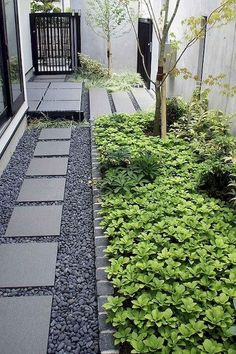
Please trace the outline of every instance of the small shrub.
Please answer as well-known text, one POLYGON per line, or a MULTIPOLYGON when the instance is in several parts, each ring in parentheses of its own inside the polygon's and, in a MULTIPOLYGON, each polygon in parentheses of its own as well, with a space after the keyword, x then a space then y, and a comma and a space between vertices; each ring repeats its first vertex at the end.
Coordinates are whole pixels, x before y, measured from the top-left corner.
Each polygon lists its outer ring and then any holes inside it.
MULTIPOLYGON (((236 325, 232 326, 231 326, 228 331, 229 331, 229 332, 232 336, 236 336, 236 325)), ((234 309, 236 310, 236 299, 233 300, 234 309)))
POLYGON ((207 193, 210 197, 219 198, 223 200, 228 201, 232 198, 229 193, 229 186, 231 179, 231 172, 233 169, 235 167, 228 162, 215 161, 213 162, 208 162, 203 165, 204 166, 201 171, 199 183, 199 190, 207 193))
POLYGON ((87 55, 80 53, 78 53, 81 67, 80 69, 83 74, 88 75, 97 75, 100 77, 108 76, 107 75, 107 71, 103 65, 97 61, 91 58, 87 55))
POLYGON ((120 194, 130 193, 133 189, 139 186, 143 186, 148 181, 144 179, 146 178, 145 177, 142 173, 137 174, 130 170, 120 169, 112 169, 107 172, 107 173, 100 185, 101 190, 105 193, 109 193, 120 194))
POLYGON ((186 114, 187 110, 187 104, 183 99, 175 97, 171 98, 168 98, 167 101, 167 127, 170 128, 174 123, 178 122, 178 120, 186 114))
POLYGON ((191 135, 193 131, 193 124, 195 124, 195 121, 199 119, 203 114, 207 112, 208 108, 208 92, 206 91, 199 92, 199 90, 195 90, 190 101, 187 105, 185 114, 177 121, 172 124, 171 130, 175 132, 175 134, 179 137, 181 137, 189 141, 191 141, 191 135))
POLYGON ((138 73, 127 72, 118 74, 114 73, 109 76, 106 68, 102 64, 86 55, 79 53, 80 62, 81 66, 77 73, 74 76, 74 80, 79 81, 83 81, 86 89, 89 89, 93 87, 102 87, 106 88, 109 92, 118 91, 129 91, 132 87, 137 86, 143 86, 143 81, 141 77, 138 73))
POLYGON ((235 174, 231 174, 230 177, 230 182, 228 186, 229 190, 230 200, 235 206, 236 204, 236 172, 235 174))
POLYGON ((136 173, 143 174, 146 179, 150 182, 153 182, 158 175, 158 170, 159 172, 161 162, 160 161, 157 157, 157 156, 147 152, 143 152, 132 164, 131 167, 136 173))
POLYGON ((108 150, 106 154, 102 156, 101 162, 100 165, 101 170, 103 173, 110 168, 117 167, 126 167, 131 164, 130 159, 130 153, 128 149, 126 148, 121 148, 111 151, 108 150))

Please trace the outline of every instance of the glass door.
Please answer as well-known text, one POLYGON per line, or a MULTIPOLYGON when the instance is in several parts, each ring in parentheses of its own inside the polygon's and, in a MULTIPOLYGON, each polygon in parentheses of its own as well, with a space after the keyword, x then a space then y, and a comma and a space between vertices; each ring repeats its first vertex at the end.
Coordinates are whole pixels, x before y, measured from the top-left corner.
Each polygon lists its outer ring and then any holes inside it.
POLYGON ((6 116, 7 114, 7 103, 5 89, 4 83, 3 68, 3 62, 1 46, 0 47, 0 124, 6 116))
POLYGON ((22 68, 20 50, 19 28, 18 17, 17 0, 0 0, 0 125, 6 118, 11 118, 18 110, 24 101, 24 96, 22 74, 22 68))
POLYGON ((23 90, 22 73, 21 66, 20 47, 19 34, 18 13, 16 0, 4 0, 5 23, 6 29, 6 33, 8 56, 8 63, 9 77, 11 96, 12 106, 12 110, 14 114, 23 102, 24 101, 23 90))

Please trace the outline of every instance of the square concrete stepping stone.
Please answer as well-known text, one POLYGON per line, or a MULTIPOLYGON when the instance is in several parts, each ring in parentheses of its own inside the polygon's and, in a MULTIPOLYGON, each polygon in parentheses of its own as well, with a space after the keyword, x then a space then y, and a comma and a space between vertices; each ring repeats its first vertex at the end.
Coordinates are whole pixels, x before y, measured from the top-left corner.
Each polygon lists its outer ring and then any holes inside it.
POLYGON ((31 88, 27 90, 27 96, 29 101, 40 101, 43 97, 45 93, 45 89, 35 89, 31 88))
POLYGON ((35 149, 34 156, 62 156, 69 155, 70 143, 70 141, 50 141, 46 142, 38 142, 35 149))
POLYGON ((0 288, 21 287, 54 286, 58 243, 28 243, 24 244, 20 243, 21 244, 5 244, 0 246, 0 288))
POLYGON ((79 99, 75 101, 65 101, 67 100, 59 101, 47 101, 43 100, 37 110, 37 111, 42 112, 53 112, 80 111, 81 109, 81 102, 79 99))
POLYGON ((15 207, 8 225, 5 235, 6 237, 41 236, 59 236, 60 232, 62 209, 62 205, 54 205, 52 206, 25 206, 15 207))
POLYGON ((70 139, 71 137, 71 128, 44 128, 46 129, 42 129, 39 138, 39 140, 46 140, 63 139, 70 139))
POLYGON ((37 109, 40 103, 40 101, 29 101, 28 103, 29 107, 29 111, 32 112, 37 111, 37 109))
POLYGON ((76 82, 52 82, 50 86, 50 89, 78 89, 82 90, 82 83, 76 82))
POLYGON ((25 179, 21 188, 20 193, 17 200, 19 202, 37 202, 56 201, 63 201, 64 199, 65 184, 66 180, 65 178, 54 178, 50 179, 46 178, 42 178, 38 179, 25 179))
POLYGON ((72 89, 68 90, 62 89, 53 89, 49 88, 45 96, 44 97, 44 101, 73 101, 80 100, 81 98, 81 92, 83 92, 79 89, 72 89))
POLYGON ((48 339, 50 320, 52 301, 52 296, 26 296, 24 297, 10 297, 0 298, 0 342, 1 354, 46 354, 47 352, 48 339))
POLYGON ((30 163, 29 167, 26 174, 28 176, 63 176, 67 174, 68 161, 68 157, 53 158, 55 157, 51 158, 33 158, 30 163))

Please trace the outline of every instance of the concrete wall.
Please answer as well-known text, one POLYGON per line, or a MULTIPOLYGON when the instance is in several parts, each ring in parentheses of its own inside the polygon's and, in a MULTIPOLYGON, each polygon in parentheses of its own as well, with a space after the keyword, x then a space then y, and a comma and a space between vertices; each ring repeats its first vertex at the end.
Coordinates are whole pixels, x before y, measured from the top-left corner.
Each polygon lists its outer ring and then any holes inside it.
MULTIPOLYGON (((225 82, 232 86, 236 85, 236 20, 220 28, 212 29, 207 33, 203 72, 203 80, 211 74, 215 76, 222 73, 226 75, 225 82)), ((176 34, 177 39, 183 41, 183 47, 186 43, 184 33, 186 28, 180 23, 185 19, 191 16, 209 16, 212 10, 220 4, 220 0, 213 0, 209 1, 201 0, 181 0, 179 9, 171 30, 176 34)), ((177 78, 170 78, 168 81, 168 96, 181 96, 188 100, 196 86, 196 80, 184 80, 182 76, 177 78)), ((236 112, 236 97, 229 97, 222 95, 217 87, 212 87, 209 103, 210 108, 218 108, 228 113, 236 112)), ((200 52, 199 42, 190 47, 180 61, 178 65, 179 68, 186 67, 195 75, 198 73, 198 63, 200 52)), ((153 46, 152 71, 152 79, 155 75, 157 66, 158 44, 154 39, 153 46)), ((177 0, 171 0, 170 10, 171 14, 177 0)), ((158 9, 156 0, 153 0, 154 6, 157 6, 156 13, 160 13, 160 1, 158 9)))
MULTIPOLYGON (((106 58, 106 44, 105 40, 100 37, 91 29, 86 20, 87 4, 87 0, 71 0, 71 7, 76 11, 81 11, 81 29, 82 49, 82 53, 86 54, 95 59, 105 64, 107 63, 106 58)), ((129 71, 136 72, 137 68, 137 46, 134 33, 129 25, 129 32, 122 36, 118 38, 114 38, 112 41, 113 47, 113 70, 117 72, 125 71, 129 71)))

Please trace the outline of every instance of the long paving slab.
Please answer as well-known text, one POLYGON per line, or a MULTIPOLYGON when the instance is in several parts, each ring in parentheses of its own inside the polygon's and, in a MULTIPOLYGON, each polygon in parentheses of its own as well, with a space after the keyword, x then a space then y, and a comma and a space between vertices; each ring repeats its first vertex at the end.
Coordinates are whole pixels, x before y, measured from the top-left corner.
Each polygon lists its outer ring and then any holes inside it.
POLYGON ((51 286, 54 285, 58 243, 28 243, 24 244, 20 243, 21 244, 5 244, 0 246, 0 288, 21 287, 51 286))
POLYGON ((52 296, 26 296, 24 297, 6 297, 0 298, 0 350, 1 354, 47 354, 48 337, 52 302, 52 296))
POLYGON ((148 111, 153 108, 154 108, 154 104, 155 102, 153 98, 148 91, 144 88, 134 88, 133 87, 132 92, 139 106, 142 111, 148 111))
POLYGON ((64 156, 69 155, 70 143, 70 141, 45 141, 43 142, 38 142, 35 149, 34 154, 34 156, 64 156))
POLYGON ((103 115, 108 115, 112 113, 112 112, 110 104, 108 97, 107 90, 102 88, 93 88, 89 90, 90 108, 90 116, 91 120, 95 119, 100 116, 103 115))
POLYGON ((62 205, 53 205, 51 206, 25 206, 15 207, 8 225, 5 235, 7 237, 19 237, 34 236, 38 237, 43 236, 59 236, 60 232, 62 209, 62 205))
POLYGON ((26 173, 27 176, 64 176, 67 174, 68 162, 68 157, 51 157, 46 158, 33 158, 30 163, 30 164, 26 173))
POLYGON ((136 112, 135 108, 127 92, 115 92, 111 94, 114 102, 115 108, 117 113, 124 113, 131 114, 136 112))
POLYGON ((24 180, 23 184, 20 191, 17 201, 20 202, 42 202, 59 201, 63 201, 64 197, 66 178, 55 178, 51 179, 45 178, 41 178, 39 179, 28 179, 24 180))
POLYGON ((39 140, 47 140, 64 139, 70 139, 71 137, 71 128, 44 128, 46 129, 42 129, 40 134, 39 136, 39 140))

